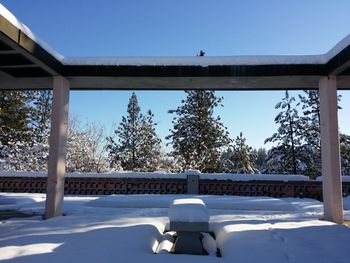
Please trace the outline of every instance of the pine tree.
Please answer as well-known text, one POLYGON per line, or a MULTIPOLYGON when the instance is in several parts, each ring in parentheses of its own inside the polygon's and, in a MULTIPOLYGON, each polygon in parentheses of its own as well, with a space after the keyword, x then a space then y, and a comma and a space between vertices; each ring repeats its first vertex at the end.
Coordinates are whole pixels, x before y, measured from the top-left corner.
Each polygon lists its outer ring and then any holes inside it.
MULTIPOLYGON (((303 139, 304 143, 303 148, 304 154, 304 158, 303 162, 305 163, 307 168, 305 174, 310 176, 311 178, 315 178, 321 174, 321 150, 320 127, 320 98, 318 90, 303 90, 304 96, 299 94, 300 104, 302 108, 304 116, 301 118, 301 122, 303 134, 303 139)), ((338 95, 338 104, 340 101, 342 96, 338 95)), ((338 106, 339 110, 342 108, 338 106)))
POLYGON ((119 162, 124 170, 152 171, 156 169, 157 165, 157 159, 160 155, 160 141, 155 132, 155 124, 153 121, 153 115, 150 110, 145 116, 141 114, 141 110, 138 104, 136 93, 133 93, 129 101, 127 112, 128 112, 127 118, 123 116, 120 124, 115 133, 117 136, 117 142, 111 137, 108 138, 108 149, 112 167, 119 162))
POLYGON ((174 150, 169 154, 182 162, 184 169, 192 168, 200 170, 203 172, 213 172, 219 170, 220 158, 220 152, 223 147, 227 146, 231 142, 227 130, 220 121, 220 117, 213 117, 215 107, 221 105, 223 97, 216 97, 214 91, 194 90, 190 91, 186 91, 187 97, 176 110, 169 110, 168 112, 176 115, 173 120, 173 129, 169 131, 172 133, 165 138, 169 140, 174 150))
POLYGON ((244 138, 242 132, 241 132, 239 136, 235 139, 233 147, 228 149, 222 156, 222 168, 224 172, 237 173, 249 174, 260 173, 259 170, 254 167, 254 161, 250 158, 256 158, 252 152, 252 148, 246 144, 246 138, 244 138))
POLYGON ((157 136, 155 128, 156 124, 153 120, 154 116, 150 109, 145 116, 142 116, 140 135, 140 146, 139 150, 140 162, 140 169, 144 171, 156 171, 158 168, 161 154, 160 151, 160 145, 161 141, 157 136))
POLYGON ((31 170, 36 171, 46 171, 47 167, 49 152, 49 139, 51 119, 52 103, 52 91, 32 91, 31 94, 32 107, 30 119, 30 123, 32 135, 30 139, 31 165, 31 170))
POLYGON ((28 105, 29 100, 28 93, 20 91, 8 91, 0 90, 0 142, 2 146, 7 146, 10 142, 10 140, 19 141, 27 141, 29 138, 26 136, 29 129, 29 118, 30 108, 28 105))
POLYGON ((278 131, 264 141, 266 142, 277 142, 278 144, 269 151, 266 163, 267 166, 265 172, 272 173, 289 173, 296 174, 305 172, 306 166, 302 161, 303 157, 301 148, 302 142, 302 132, 303 132, 300 119, 295 103, 295 98, 289 95, 288 91, 286 91, 285 96, 282 101, 276 104, 275 109, 282 109, 275 118, 275 123, 279 124, 278 131))
POLYGON ((250 158, 253 162, 254 163, 254 167, 260 171, 263 171, 265 168, 267 156, 267 152, 265 148, 260 148, 257 150, 255 149, 251 150, 250 157, 250 158))
POLYGON ((340 142, 341 160, 341 169, 342 175, 350 175, 350 135, 340 134, 340 142))
POLYGON ((16 91, 6 91, 0 90, 0 168, 3 170, 23 170, 24 166, 28 164, 27 157, 29 153, 28 149, 29 147, 29 142, 31 135, 29 124, 30 109, 28 92, 16 91))
POLYGON ((304 90, 305 96, 299 94, 300 104, 301 104, 304 116, 301 119, 301 124, 302 126, 304 146, 303 145, 304 155, 304 162, 307 168, 305 174, 313 178, 317 177, 317 175, 321 174, 321 153, 320 130, 320 111, 319 90, 304 90))

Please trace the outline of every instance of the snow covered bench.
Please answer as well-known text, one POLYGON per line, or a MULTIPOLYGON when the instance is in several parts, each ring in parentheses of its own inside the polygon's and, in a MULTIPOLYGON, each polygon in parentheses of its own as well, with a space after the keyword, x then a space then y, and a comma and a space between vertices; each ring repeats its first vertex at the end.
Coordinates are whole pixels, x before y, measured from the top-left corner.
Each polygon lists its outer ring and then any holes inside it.
POLYGON ((201 199, 191 198, 185 199, 174 199, 169 208, 170 230, 177 232, 177 237, 174 248, 174 253, 189 254, 203 254, 203 250, 201 240, 201 232, 209 232, 209 216, 206 207, 204 203, 201 199))

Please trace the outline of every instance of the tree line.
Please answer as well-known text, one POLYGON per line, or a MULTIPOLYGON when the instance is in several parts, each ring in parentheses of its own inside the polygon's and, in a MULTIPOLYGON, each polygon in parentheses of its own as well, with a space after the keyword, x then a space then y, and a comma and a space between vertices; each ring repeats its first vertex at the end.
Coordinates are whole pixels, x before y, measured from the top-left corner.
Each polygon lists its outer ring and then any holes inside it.
MULTIPOLYGON (((273 146, 268 152, 265 148, 253 149, 248 145, 242 132, 233 140, 219 117, 215 116, 214 109, 223 106, 223 97, 216 96, 215 91, 190 90, 186 92, 186 97, 176 109, 172 109, 167 112, 173 115, 172 126, 166 139, 166 145, 170 147, 170 152, 165 153, 161 146, 162 141, 156 133, 156 123, 151 109, 142 112, 135 92, 131 95, 127 108, 127 113, 122 118, 113 135, 106 137, 104 127, 94 123, 81 124, 77 118, 70 118, 67 143, 67 172, 100 172, 125 170, 130 171, 158 171, 177 172, 187 169, 197 169, 203 172, 247 173, 305 174, 313 178, 321 174, 320 113, 319 95, 317 90, 304 90, 296 98, 287 91, 275 107, 278 112, 274 120, 278 127, 276 132, 266 139, 264 143, 273 142, 273 146)), ((48 157, 48 141, 52 100, 52 93, 48 91, 0 91, 0 170, 46 171, 48 157)), ((340 134, 342 174, 350 174, 350 135, 340 134)))

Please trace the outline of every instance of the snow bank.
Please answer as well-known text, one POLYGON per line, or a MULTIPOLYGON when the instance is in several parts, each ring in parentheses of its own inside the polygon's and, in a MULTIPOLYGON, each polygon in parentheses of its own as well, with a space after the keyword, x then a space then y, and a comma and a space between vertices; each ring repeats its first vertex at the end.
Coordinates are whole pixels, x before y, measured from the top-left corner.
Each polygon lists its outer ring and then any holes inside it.
POLYGON ((255 211, 293 211, 296 209, 294 205, 281 199, 268 197, 256 197, 234 196, 216 196, 194 195, 114 195, 110 196, 101 196, 85 204, 90 207, 128 208, 168 208, 175 199, 188 198, 197 198, 202 199, 208 209, 236 210, 255 211))
POLYGON ((34 212, 39 213, 43 211, 44 207, 45 196, 44 194, 20 193, 0 193, 0 211, 15 210, 21 211, 22 212, 31 214, 34 212))
POLYGON ((244 223, 228 224, 224 224, 218 231, 216 236, 218 245, 221 251, 223 258, 230 258, 231 262, 280 262, 313 262, 324 263, 333 262, 342 263, 349 262, 349 255, 348 244, 350 244, 350 229, 342 225, 336 225, 329 222, 316 220, 304 221, 266 222, 257 222, 252 220, 244 223))
MULTIPOLYGON (((146 172, 129 172, 107 173, 66 173, 64 177, 73 178, 133 178, 156 179, 186 179, 188 174, 198 174, 200 177, 200 179, 217 180, 247 181, 260 181, 258 180, 267 181, 309 181, 309 177, 301 175, 287 175, 283 174, 279 175, 273 174, 241 174, 219 173, 201 173, 196 170, 188 170, 183 173, 146 172)), ((47 177, 47 172, 14 172, 0 171, 0 177, 47 177)))
MULTIPOLYGON (((173 238, 171 233, 163 235, 167 223, 166 210, 156 208, 152 202, 159 196, 144 196, 138 198, 145 202, 150 198, 149 204, 152 209, 110 209, 102 207, 85 207, 86 202, 96 197, 81 196, 77 197, 65 197, 64 209, 70 209, 72 214, 47 220, 36 217, 1 220, 0 225, 0 261, 9 262, 43 263, 78 262, 90 263, 95 262, 111 263, 120 262, 138 262, 173 263, 177 262, 188 263, 192 262, 211 263, 244 263, 253 262, 286 263, 291 262, 348 263, 350 256, 350 228, 317 219, 323 216, 322 203, 315 200, 294 198, 278 199, 282 202, 295 204, 299 208, 294 211, 246 211, 222 210, 218 207, 208 208, 210 201, 214 204, 222 204, 239 203, 243 206, 252 203, 265 203, 266 206, 275 204, 274 198, 247 197, 200 197, 207 205, 210 215, 210 226, 216 237, 216 242, 208 235, 204 235, 203 244, 211 256, 176 255, 168 253, 173 238), (216 244, 221 251, 222 259, 214 256, 216 244), (305 209, 305 202, 309 208, 305 209), (314 207, 311 212, 310 207, 314 207)), ((17 199, 24 196, 35 200, 42 194, 1 194, 4 198, 8 198, 17 203, 23 202, 17 199)), ((133 202, 133 196, 126 197, 133 202)))

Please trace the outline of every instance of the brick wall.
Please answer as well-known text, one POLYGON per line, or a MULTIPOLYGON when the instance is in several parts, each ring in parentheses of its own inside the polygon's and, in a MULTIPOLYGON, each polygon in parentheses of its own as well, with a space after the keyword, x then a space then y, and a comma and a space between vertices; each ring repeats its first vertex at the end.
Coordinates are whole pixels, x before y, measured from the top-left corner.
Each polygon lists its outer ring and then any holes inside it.
MULTIPOLYGON (((187 179, 170 179, 116 178, 69 178, 68 176, 65 180, 65 194, 86 195, 132 194, 187 194, 187 179)), ((198 190, 199 194, 214 195, 230 195, 253 196, 290 197, 297 197, 310 198, 322 200, 322 186, 321 182, 311 181, 298 181, 292 182, 270 181, 250 181, 246 182, 226 180, 199 180, 198 190)), ((0 177, 0 192, 46 193, 46 178, 40 177, 0 177)), ((350 183, 343 183, 343 192, 344 196, 350 195, 350 183)))

